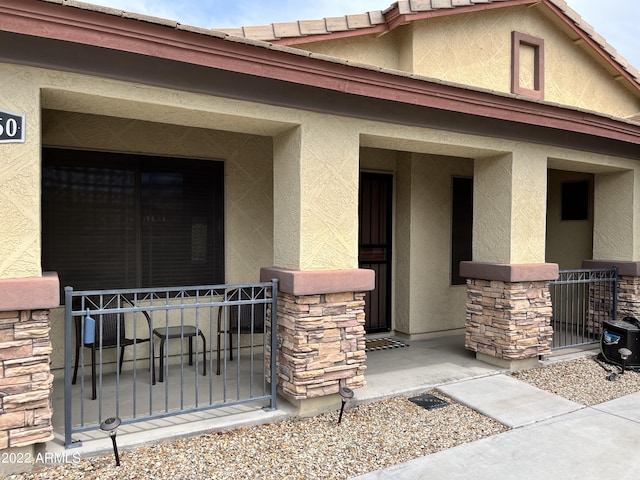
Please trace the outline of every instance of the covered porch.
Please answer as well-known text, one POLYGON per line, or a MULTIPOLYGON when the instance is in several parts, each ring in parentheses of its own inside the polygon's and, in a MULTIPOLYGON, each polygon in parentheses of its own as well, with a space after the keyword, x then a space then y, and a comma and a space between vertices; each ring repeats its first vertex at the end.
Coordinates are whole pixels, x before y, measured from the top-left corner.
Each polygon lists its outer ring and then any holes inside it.
MULTIPOLYGON (((460 333, 435 338, 415 340, 404 340, 408 347, 367 352, 367 384, 356 391, 350 406, 366 403, 394 396, 409 395, 426 391, 439 385, 501 373, 504 369, 477 360, 474 354, 464 348, 464 335, 460 333)), ((296 416, 297 409, 281 397, 275 410, 268 410, 268 402, 232 406, 124 425, 118 429, 118 445, 125 448, 168 441, 186 436, 283 420, 296 416)), ((54 382, 53 407, 54 412, 53 421, 55 440, 42 446, 48 451, 62 451, 64 442, 64 427, 63 416, 58 414, 64 408, 63 387, 64 379, 57 376, 54 382)), ((107 434, 98 429, 73 436, 82 442, 78 447, 67 451, 85 454, 107 453, 111 452, 111 443, 107 434)), ((154 389, 154 402, 164 402, 166 392, 170 403, 175 404, 180 402, 180 389, 167 389, 161 385, 154 389)), ((204 382, 202 375, 193 375, 194 367, 185 367, 190 369, 185 377, 185 391, 193 391, 194 380, 204 382)), ((340 410, 340 398, 336 394, 326 406, 325 411, 340 410)), ((96 415, 100 404, 96 401, 88 401, 86 415, 96 415)), ((180 378, 180 365, 173 365, 168 372, 174 378, 180 378)), ((105 387, 115 380, 115 373, 104 378, 105 387)), ((214 388, 222 388, 218 378, 214 377, 214 388)), ((123 404, 123 408, 132 408, 130 404, 123 404)), ((194 400, 185 398, 185 403, 194 400)), ((243 371, 242 378, 249 372, 243 371)))

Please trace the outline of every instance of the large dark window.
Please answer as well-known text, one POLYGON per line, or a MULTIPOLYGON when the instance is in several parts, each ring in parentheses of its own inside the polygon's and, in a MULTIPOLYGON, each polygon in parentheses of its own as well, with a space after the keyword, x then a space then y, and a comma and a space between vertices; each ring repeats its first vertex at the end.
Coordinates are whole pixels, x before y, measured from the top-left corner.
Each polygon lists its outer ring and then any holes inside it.
POLYGON ((224 168, 222 162, 181 159, 46 148, 43 152, 42 207, 43 269, 58 272, 62 286, 70 285, 77 289, 93 289, 201 285, 224 282, 224 230, 223 207, 224 168))
POLYGON ((468 261, 472 260, 472 242, 473 220, 473 178, 454 177, 452 180, 452 235, 451 258, 451 284, 454 285, 466 284, 466 279, 459 274, 459 265, 461 261, 468 261))

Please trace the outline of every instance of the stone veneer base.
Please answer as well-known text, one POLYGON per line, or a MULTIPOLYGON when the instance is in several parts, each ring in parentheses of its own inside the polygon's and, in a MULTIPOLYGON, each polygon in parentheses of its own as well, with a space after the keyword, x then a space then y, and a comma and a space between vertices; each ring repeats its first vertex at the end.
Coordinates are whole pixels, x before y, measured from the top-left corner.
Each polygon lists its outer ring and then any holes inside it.
MULTIPOLYGON (((620 319, 629 316, 640 319, 640 262, 634 261, 600 260, 584 260, 582 263, 583 268, 596 269, 601 268, 608 269, 616 266, 618 271, 617 316, 620 319)), ((598 322, 597 324, 589 325, 593 331, 599 331, 602 325, 598 322)), ((599 318, 603 317, 600 314, 599 318)))
POLYGON ((465 347, 470 350, 476 352, 476 357, 486 362, 514 370, 527 368, 538 363, 539 357, 550 353, 553 331, 551 326, 552 310, 549 281, 558 277, 558 266, 554 264, 524 265, 490 264, 467 262, 461 262, 461 275, 472 277, 467 279, 467 303, 465 347))
POLYGON ((375 286, 375 275, 373 271, 364 269, 324 271, 295 271, 273 267, 261 269, 261 281, 267 281, 274 278, 279 280, 278 305, 278 349, 277 354, 278 392, 301 411, 318 411, 325 402, 335 403, 323 397, 333 397, 338 393, 340 385, 353 389, 365 386, 364 372, 366 368, 364 294, 375 286))
MULTIPOLYGON (((49 441, 53 438, 51 398, 53 385, 53 376, 50 371, 50 356, 52 349, 50 330, 50 308, 57 307, 60 301, 59 282, 56 274, 50 273, 41 277, 0 279, 0 373, 0 448, 5 456, 10 452, 27 456, 33 453, 34 444, 49 441)), ((15 473, 12 466, 0 465, 0 474, 15 473)), ((25 468, 23 464, 19 472, 25 468)))

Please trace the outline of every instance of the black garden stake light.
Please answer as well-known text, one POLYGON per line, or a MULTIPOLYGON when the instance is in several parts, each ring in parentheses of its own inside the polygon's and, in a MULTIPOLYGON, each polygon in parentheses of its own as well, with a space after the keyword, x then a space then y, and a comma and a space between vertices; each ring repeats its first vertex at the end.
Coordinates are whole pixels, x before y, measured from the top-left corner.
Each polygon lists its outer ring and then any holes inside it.
POLYGON ((110 417, 103 421, 100 425, 100 429, 106 432, 108 432, 111 438, 113 446, 114 454, 116 462, 116 466, 120 466, 119 456, 116 441, 116 431, 118 427, 121 423, 121 419, 118 417, 110 417))
POLYGON ((349 399, 353 398, 354 394, 353 390, 347 387, 342 387, 344 386, 340 385, 339 390, 339 394, 342 398, 342 402, 339 416, 338 423, 341 423, 341 421, 345 405, 349 399))

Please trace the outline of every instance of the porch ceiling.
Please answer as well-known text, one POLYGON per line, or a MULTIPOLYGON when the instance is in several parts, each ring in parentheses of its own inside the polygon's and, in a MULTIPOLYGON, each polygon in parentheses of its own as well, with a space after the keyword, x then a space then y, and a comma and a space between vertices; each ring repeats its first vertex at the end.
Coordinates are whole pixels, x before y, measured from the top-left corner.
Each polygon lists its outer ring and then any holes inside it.
POLYGON ((190 107, 162 104, 155 104, 124 98, 105 97, 72 91, 55 89, 43 89, 41 93, 41 104, 43 109, 48 109, 116 117, 201 128, 264 136, 276 136, 293 127, 294 124, 276 121, 269 119, 226 114, 207 109, 206 101, 190 107))

